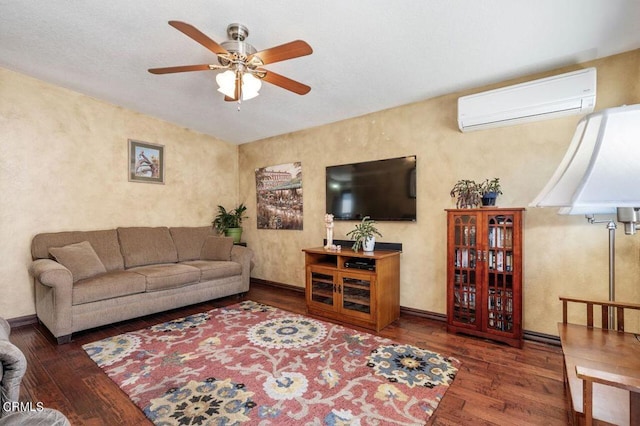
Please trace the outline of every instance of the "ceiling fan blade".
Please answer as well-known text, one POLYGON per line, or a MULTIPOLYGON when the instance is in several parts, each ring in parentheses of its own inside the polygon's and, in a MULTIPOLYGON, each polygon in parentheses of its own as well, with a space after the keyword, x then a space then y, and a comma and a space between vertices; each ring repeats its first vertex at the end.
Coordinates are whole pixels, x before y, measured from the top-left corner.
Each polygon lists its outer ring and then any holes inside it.
POLYGON ((256 71, 260 73, 265 73, 263 80, 280 87, 293 92, 300 95, 305 95, 312 89, 308 86, 268 70, 264 69, 257 69, 256 71))
POLYGON ((311 47, 305 42, 301 40, 296 40, 291 42, 257 52, 254 54, 249 56, 248 61, 250 61, 252 57, 256 57, 260 59, 264 65, 311 54, 313 51, 311 47))
POLYGON ((207 64, 198 65, 176 66, 172 67, 156 68, 148 69, 149 72, 153 74, 160 74, 175 73, 192 71, 196 71, 211 70, 212 68, 207 64))
POLYGON ((180 21, 169 21, 169 24, 191 38, 205 47, 217 55, 222 54, 228 54, 229 52, 220 45, 214 41, 197 29, 191 25, 180 21))

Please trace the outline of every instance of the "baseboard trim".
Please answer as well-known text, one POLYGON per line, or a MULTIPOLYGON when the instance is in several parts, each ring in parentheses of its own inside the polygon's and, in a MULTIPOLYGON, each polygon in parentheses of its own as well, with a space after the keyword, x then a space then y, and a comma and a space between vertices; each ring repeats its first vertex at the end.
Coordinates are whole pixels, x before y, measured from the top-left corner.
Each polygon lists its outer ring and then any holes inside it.
POLYGON ((31 315, 23 316, 10 319, 7 320, 11 328, 15 328, 23 326, 36 324, 38 322, 37 315, 33 314, 31 315))
POLYGON ((445 314, 438 313, 427 311, 406 307, 401 306, 400 309, 401 314, 407 314, 425 318, 432 320, 443 322, 446 322, 447 318, 445 314))
POLYGON ((251 284, 259 284, 288 290, 295 291, 301 293, 305 293, 305 288, 283 283, 266 280, 257 278, 251 277, 251 284))
POLYGON ((548 344, 556 346, 561 346, 561 344, 559 336, 555 336, 543 333, 536 332, 525 330, 523 332, 525 340, 533 341, 535 342, 548 344))
MULTIPOLYGON (((525 340, 557 346, 560 346, 560 338, 557 336, 531 331, 525 330, 523 332, 523 336, 525 340)), ((401 306, 400 309, 401 314, 413 315, 435 321, 446 322, 447 318, 446 314, 437 313, 408 307, 401 306)), ((250 283, 254 283, 304 293, 305 288, 291 285, 252 277, 250 283)))

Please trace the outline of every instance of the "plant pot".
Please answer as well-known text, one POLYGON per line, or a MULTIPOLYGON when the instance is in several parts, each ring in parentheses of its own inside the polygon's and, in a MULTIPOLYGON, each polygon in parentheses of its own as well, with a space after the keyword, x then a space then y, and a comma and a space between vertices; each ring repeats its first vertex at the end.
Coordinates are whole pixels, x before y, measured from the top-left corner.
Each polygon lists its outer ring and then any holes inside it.
POLYGON ((375 243, 375 237, 367 237, 363 242, 363 251, 366 252, 372 252, 374 251, 375 243))
POLYGON ((234 243, 239 243, 241 239, 242 232, 242 228, 229 228, 225 231, 225 235, 228 237, 232 237, 234 241, 234 243))
POLYGON ((482 206, 495 206, 498 193, 494 192, 488 192, 483 195, 482 200, 482 206))

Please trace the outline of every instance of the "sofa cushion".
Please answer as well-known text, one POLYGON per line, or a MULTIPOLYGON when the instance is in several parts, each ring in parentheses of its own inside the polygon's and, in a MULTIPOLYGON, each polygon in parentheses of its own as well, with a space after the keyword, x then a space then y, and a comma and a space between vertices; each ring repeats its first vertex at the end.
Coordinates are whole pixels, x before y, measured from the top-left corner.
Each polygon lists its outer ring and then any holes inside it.
POLYGON ((72 297, 72 304, 76 305, 98 301, 112 298, 122 296, 144 292, 146 288, 146 282, 145 277, 139 274, 127 271, 114 271, 74 283, 72 297))
POLYGON ((119 244, 117 231, 114 229, 109 230, 89 231, 76 231, 52 233, 44 233, 38 234, 32 239, 31 251, 33 259, 43 259, 52 258, 48 250, 52 247, 60 247, 84 241, 88 241, 91 245, 107 270, 108 271, 124 269, 124 263, 119 244))
POLYGON ((210 260, 229 261, 231 258, 231 251, 233 247, 233 238, 225 237, 208 236, 205 240, 201 252, 200 259, 205 260, 210 260))
POLYGON ((239 275, 242 275, 242 267, 238 262, 223 261, 194 260, 196 261, 189 261, 182 263, 184 264, 198 268, 201 272, 201 281, 203 281, 239 275))
POLYGON ((58 262, 70 270, 74 282, 108 272, 105 267, 97 255, 95 251, 89 242, 85 241, 68 245, 61 247, 53 247, 48 250, 56 260, 58 262))
POLYGON ((170 228, 170 232, 177 250, 178 260, 179 262, 200 259, 201 250, 206 237, 214 232, 211 226, 204 226, 202 227, 174 227, 170 228))
POLYGON ((178 261, 176 248, 172 239, 168 228, 164 227, 131 227, 127 228, 118 228, 117 230, 126 269, 138 266, 176 262, 178 261))
POLYGON ((197 268, 183 264, 161 264, 137 267, 128 270, 140 274, 146 278, 146 291, 152 291, 178 287, 200 281, 201 271, 197 268))

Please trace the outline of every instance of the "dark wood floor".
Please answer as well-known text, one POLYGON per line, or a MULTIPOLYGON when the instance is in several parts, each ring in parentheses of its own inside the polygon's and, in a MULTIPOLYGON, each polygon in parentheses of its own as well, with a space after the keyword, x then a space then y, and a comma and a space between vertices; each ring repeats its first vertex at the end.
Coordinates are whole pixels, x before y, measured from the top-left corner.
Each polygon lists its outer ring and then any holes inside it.
MULTIPOLYGON (((433 425, 565 425, 568 421, 568 403, 563 388, 561 351, 559 347, 526 341, 522 350, 476 338, 447 334, 444 323, 415 316, 403 314, 401 318, 383 330, 379 334, 397 341, 427 348, 462 361, 462 367, 431 420, 433 425)), ((48 331, 41 325, 29 325, 12 329, 11 340, 22 349, 28 359, 28 369, 22 383, 21 401, 42 402, 46 407, 55 408, 65 413, 73 425, 140 425, 151 424, 128 398, 88 357, 81 347, 85 343, 221 306, 237 303, 238 298, 230 297, 75 334, 71 343, 57 346, 48 331)), ((300 313, 305 313, 304 293, 252 283, 252 288, 245 298, 300 313)))

